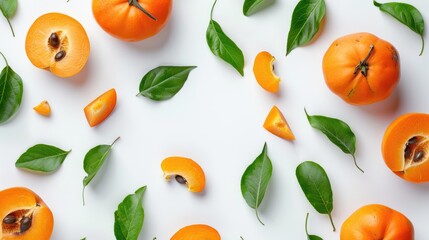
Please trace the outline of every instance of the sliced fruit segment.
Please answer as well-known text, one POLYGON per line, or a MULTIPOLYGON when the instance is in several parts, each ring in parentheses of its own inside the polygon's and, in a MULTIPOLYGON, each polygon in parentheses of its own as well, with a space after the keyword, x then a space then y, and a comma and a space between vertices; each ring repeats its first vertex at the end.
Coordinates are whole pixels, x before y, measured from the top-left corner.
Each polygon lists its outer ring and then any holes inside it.
POLYGON ((117 97, 116 90, 113 88, 98 97, 84 108, 84 112, 88 122, 91 127, 97 126, 99 124, 105 120, 112 112, 116 105, 117 97))
POLYGON ((44 101, 43 101, 39 104, 33 108, 38 114, 45 116, 49 116, 51 112, 51 109, 49 104, 46 100, 44 101))
POLYGON ((196 224, 194 225, 190 225, 183 228, 176 232, 171 239, 172 240, 219 240, 221 239, 220 235, 217 230, 213 228, 210 226, 202 224, 196 224))
POLYGON ((275 135, 286 140, 291 140, 291 141, 295 140, 295 137, 290 128, 285 118, 279 109, 275 106, 273 106, 268 115, 264 123, 263 127, 270 132, 275 135))
POLYGON ((205 175, 203 169, 196 162, 191 159, 183 157, 168 157, 162 161, 161 166, 162 170, 164 174, 164 178, 169 182, 173 176, 179 184, 186 184, 189 191, 194 192, 200 192, 204 190, 205 184, 205 175))
POLYGON ((261 87, 270 92, 274 93, 278 92, 280 79, 279 77, 275 75, 274 70, 273 63, 275 59, 271 54, 265 51, 263 51, 258 54, 255 59, 253 69, 254 74, 257 81, 261 87))

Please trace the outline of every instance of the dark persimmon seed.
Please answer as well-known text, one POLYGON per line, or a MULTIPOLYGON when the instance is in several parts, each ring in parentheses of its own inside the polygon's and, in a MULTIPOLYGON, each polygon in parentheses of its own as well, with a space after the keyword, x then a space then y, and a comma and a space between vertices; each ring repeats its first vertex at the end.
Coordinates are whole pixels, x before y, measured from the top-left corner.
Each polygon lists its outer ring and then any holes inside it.
POLYGON ((56 34, 55 32, 51 34, 48 40, 49 45, 55 48, 58 48, 60 44, 60 40, 57 34, 57 32, 56 34))
POLYGON ((175 178, 178 183, 183 184, 187 183, 186 179, 179 175, 176 175, 175 178))
POLYGON ((6 224, 13 224, 15 223, 17 219, 16 219, 15 215, 11 214, 7 215, 3 220, 3 223, 6 224))
POLYGON ((411 149, 409 145, 406 145, 404 152, 404 158, 408 159, 409 158, 411 157, 411 152, 412 154, 411 149))
POLYGON ((411 138, 410 138, 407 143, 407 145, 411 145, 417 142, 417 137, 415 136, 411 138))
POLYGON ((421 150, 417 152, 414 156, 414 157, 413 161, 416 162, 420 162, 424 157, 424 151, 421 151, 421 150))
POLYGON ((21 220, 20 228, 20 232, 22 233, 26 231, 30 228, 32 223, 32 219, 28 217, 24 216, 21 220))
POLYGON ((55 56, 55 61, 57 61, 57 62, 62 60, 66 55, 66 52, 63 50, 59 51, 55 56))

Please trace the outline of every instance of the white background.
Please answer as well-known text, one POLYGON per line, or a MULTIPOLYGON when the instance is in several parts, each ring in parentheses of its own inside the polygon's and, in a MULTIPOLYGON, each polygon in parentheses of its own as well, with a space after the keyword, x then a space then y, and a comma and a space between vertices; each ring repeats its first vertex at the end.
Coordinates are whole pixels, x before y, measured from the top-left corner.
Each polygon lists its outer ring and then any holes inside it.
MULTIPOLYGON (((385 165, 380 151, 383 134, 390 122, 405 112, 429 112, 427 101, 429 49, 420 57, 421 37, 374 7, 371 0, 327 0, 326 24, 319 38, 312 44, 296 49, 285 58, 286 41, 293 9, 298 1, 277 0, 276 4, 250 17, 242 16, 242 1, 219 0, 213 16, 245 54, 245 78, 241 77, 234 69, 213 55, 206 44, 205 36, 212 1, 190 0, 175 0, 170 21, 164 30, 155 37, 139 43, 128 43, 112 38, 99 27, 92 16, 91 1, 41 0, 36 1, 19 1, 19 9, 12 21, 16 34, 13 39, 5 19, 0 18, 0 49, 7 57, 10 65, 24 80, 24 94, 21 109, 14 119, 0 128, 0 189, 24 185, 39 194, 54 213, 55 225, 52 239, 113 239, 114 212, 124 197, 144 185, 149 186, 144 196, 145 222, 139 239, 150 240, 155 237, 160 240, 169 239, 178 229, 189 224, 202 223, 214 226, 225 240, 237 240, 241 235, 247 240, 305 239, 304 228, 305 213, 310 212, 309 231, 326 239, 338 239, 342 222, 357 208, 370 203, 381 203, 400 211, 410 218, 415 227, 416 239, 429 239, 427 228, 429 184, 411 184, 394 175, 385 165), (323 55, 333 40, 344 35, 362 31, 370 32, 390 42, 398 49, 401 59, 401 79, 394 93, 388 100, 368 106, 360 107, 348 105, 328 90, 324 82, 321 65, 323 55), (58 78, 48 72, 35 68, 27 58, 24 47, 26 34, 33 21, 42 14, 57 11, 73 16, 85 26, 91 42, 90 60, 81 73, 69 80, 58 78), (307 201, 295 177, 295 167, 304 160, 314 160, 324 167, 330 178, 334 195, 333 218, 338 231, 333 233, 327 216, 318 214, 307 201), (142 75, 160 65, 196 65, 183 89, 172 99, 164 102, 154 102, 143 97, 135 97, 142 75), (260 216, 267 226, 261 225, 242 197, 239 186, 242 173, 261 151, 265 141, 268 145, 268 152, 273 164, 273 176, 260 210, 260 216), (303 107, 311 114, 320 114, 342 119, 350 125, 357 137, 357 161, 364 170, 364 175, 354 167, 351 157, 343 153, 323 135, 308 124, 303 107), (203 194, 193 194, 175 182, 168 183, 163 180, 160 164, 164 158, 172 155, 187 156, 199 162, 206 174, 207 184, 203 194), (15 168, 14 163, 28 148, 39 143, 51 144, 71 152, 60 169, 52 175, 36 175, 15 168), (264 49, 277 57, 275 68, 282 80, 279 95, 273 95, 263 90, 255 80, 252 72, 253 58, 264 49), (109 144, 118 136, 122 137, 114 147, 111 156, 86 190, 86 206, 82 206, 83 158, 88 150, 99 144, 109 144), (118 103, 112 115, 97 128, 89 128, 82 109, 96 97, 113 87, 118 91, 118 103), (274 104, 282 110, 297 139, 293 142, 282 140, 262 128, 266 115, 274 104), (53 115, 49 119, 37 115, 31 108, 43 100, 49 100, 53 115)), ((427 1, 407 0, 421 11, 428 23, 429 5, 427 1)))

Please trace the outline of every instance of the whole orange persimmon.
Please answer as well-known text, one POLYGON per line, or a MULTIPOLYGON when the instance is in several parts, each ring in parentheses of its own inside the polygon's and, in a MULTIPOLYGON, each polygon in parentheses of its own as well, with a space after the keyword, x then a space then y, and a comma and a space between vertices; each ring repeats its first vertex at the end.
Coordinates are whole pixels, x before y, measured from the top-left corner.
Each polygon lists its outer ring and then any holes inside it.
POLYGON ((172 7, 172 0, 92 0, 92 6, 93 14, 97 22, 106 32, 119 39, 126 41, 138 41, 143 40, 155 35, 162 30, 168 21, 172 7))
POLYGON ((412 224, 408 218, 401 213, 384 205, 376 204, 371 204, 362 207, 354 212, 343 224, 341 228, 340 240, 414 240, 414 229, 412 224))
POLYGON ((328 49, 323 58, 323 70, 325 81, 330 90, 336 94, 349 104, 358 105, 364 105, 374 103, 386 99, 393 91, 399 80, 400 74, 400 62, 398 53, 394 46, 372 34, 368 33, 357 33, 344 36, 334 41, 328 49))

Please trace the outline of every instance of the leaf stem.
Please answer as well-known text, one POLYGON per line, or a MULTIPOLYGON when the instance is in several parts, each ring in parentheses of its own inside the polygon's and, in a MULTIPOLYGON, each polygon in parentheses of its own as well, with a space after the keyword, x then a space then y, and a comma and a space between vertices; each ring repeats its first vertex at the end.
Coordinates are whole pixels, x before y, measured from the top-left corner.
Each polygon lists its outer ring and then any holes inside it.
POLYGON ((112 142, 111 147, 113 147, 113 146, 120 138, 120 136, 119 136, 112 142))
POLYGON ((265 225, 261 220, 258 213, 258 208, 255 208, 256 216, 259 222, 260 222, 264 227, 265 225))
POLYGON ((212 18, 213 14, 214 8, 217 2, 217 0, 215 0, 212 6, 210 14, 210 20, 213 20, 213 16, 212 18))
POLYGON ((380 7, 382 4, 379 3, 374 0, 373 3, 375 6, 380 7))
POLYGON ((85 197, 84 190, 85 192, 85 187, 84 185, 82 192, 82 193, 83 206, 85 206, 85 197))
POLYGON ((372 43, 370 46, 370 49, 367 55, 363 61, 359 61, 361 62, 356 66, 354 72, 352 73, 357 74, 358 70, 359 71, 366 77, 367 77, 367 72, 369 67, 367 62, 369 58, 372 54, 374 50, 374 46, 372 43))
POLYGON ((354 154, 352 154, 353 160, 356 167, 363 173, 365 172, 358 166, 358 165, 354 154))
POLYGON ((6 18, 10 28, 12 32, 13 37, 15 37, 15 34, 13 28, 9 19, 10 18, 6 18))
POLYGON ((3 58, 4 59, 7 66, 9 66, 8 62, 6 58, 2 52, 0 52, 0 54, 3 58))
POLYGON ((241 240, 243 240, 245 239, 241 236, 240 235, 241 240))
POLYGON ((336 230, 334 223, 332 218, 331 213, 328 213, 329 218, 332 226, 333 228, 333 232, 337 231, 336 230))
POLYGON ((422 43, 422 47, 421 51, 419 55, 420 57, 423 53, 425 44, 424 45, 424 40, 423 35, 419 35, 421 36, 422 43))
POLYGON ((139 0, 128 0, 129 5, 133 5, 134 6, 140 10, 149 17, 155 21, 157 21, 157 19, 150 13, 142 7, 138 1, 139 0))
POLYGON ((308 234, 309 236, 307 227, 308 221, 309 213, 306 214, 305 225, 305 232, 308 237, 308 234))

